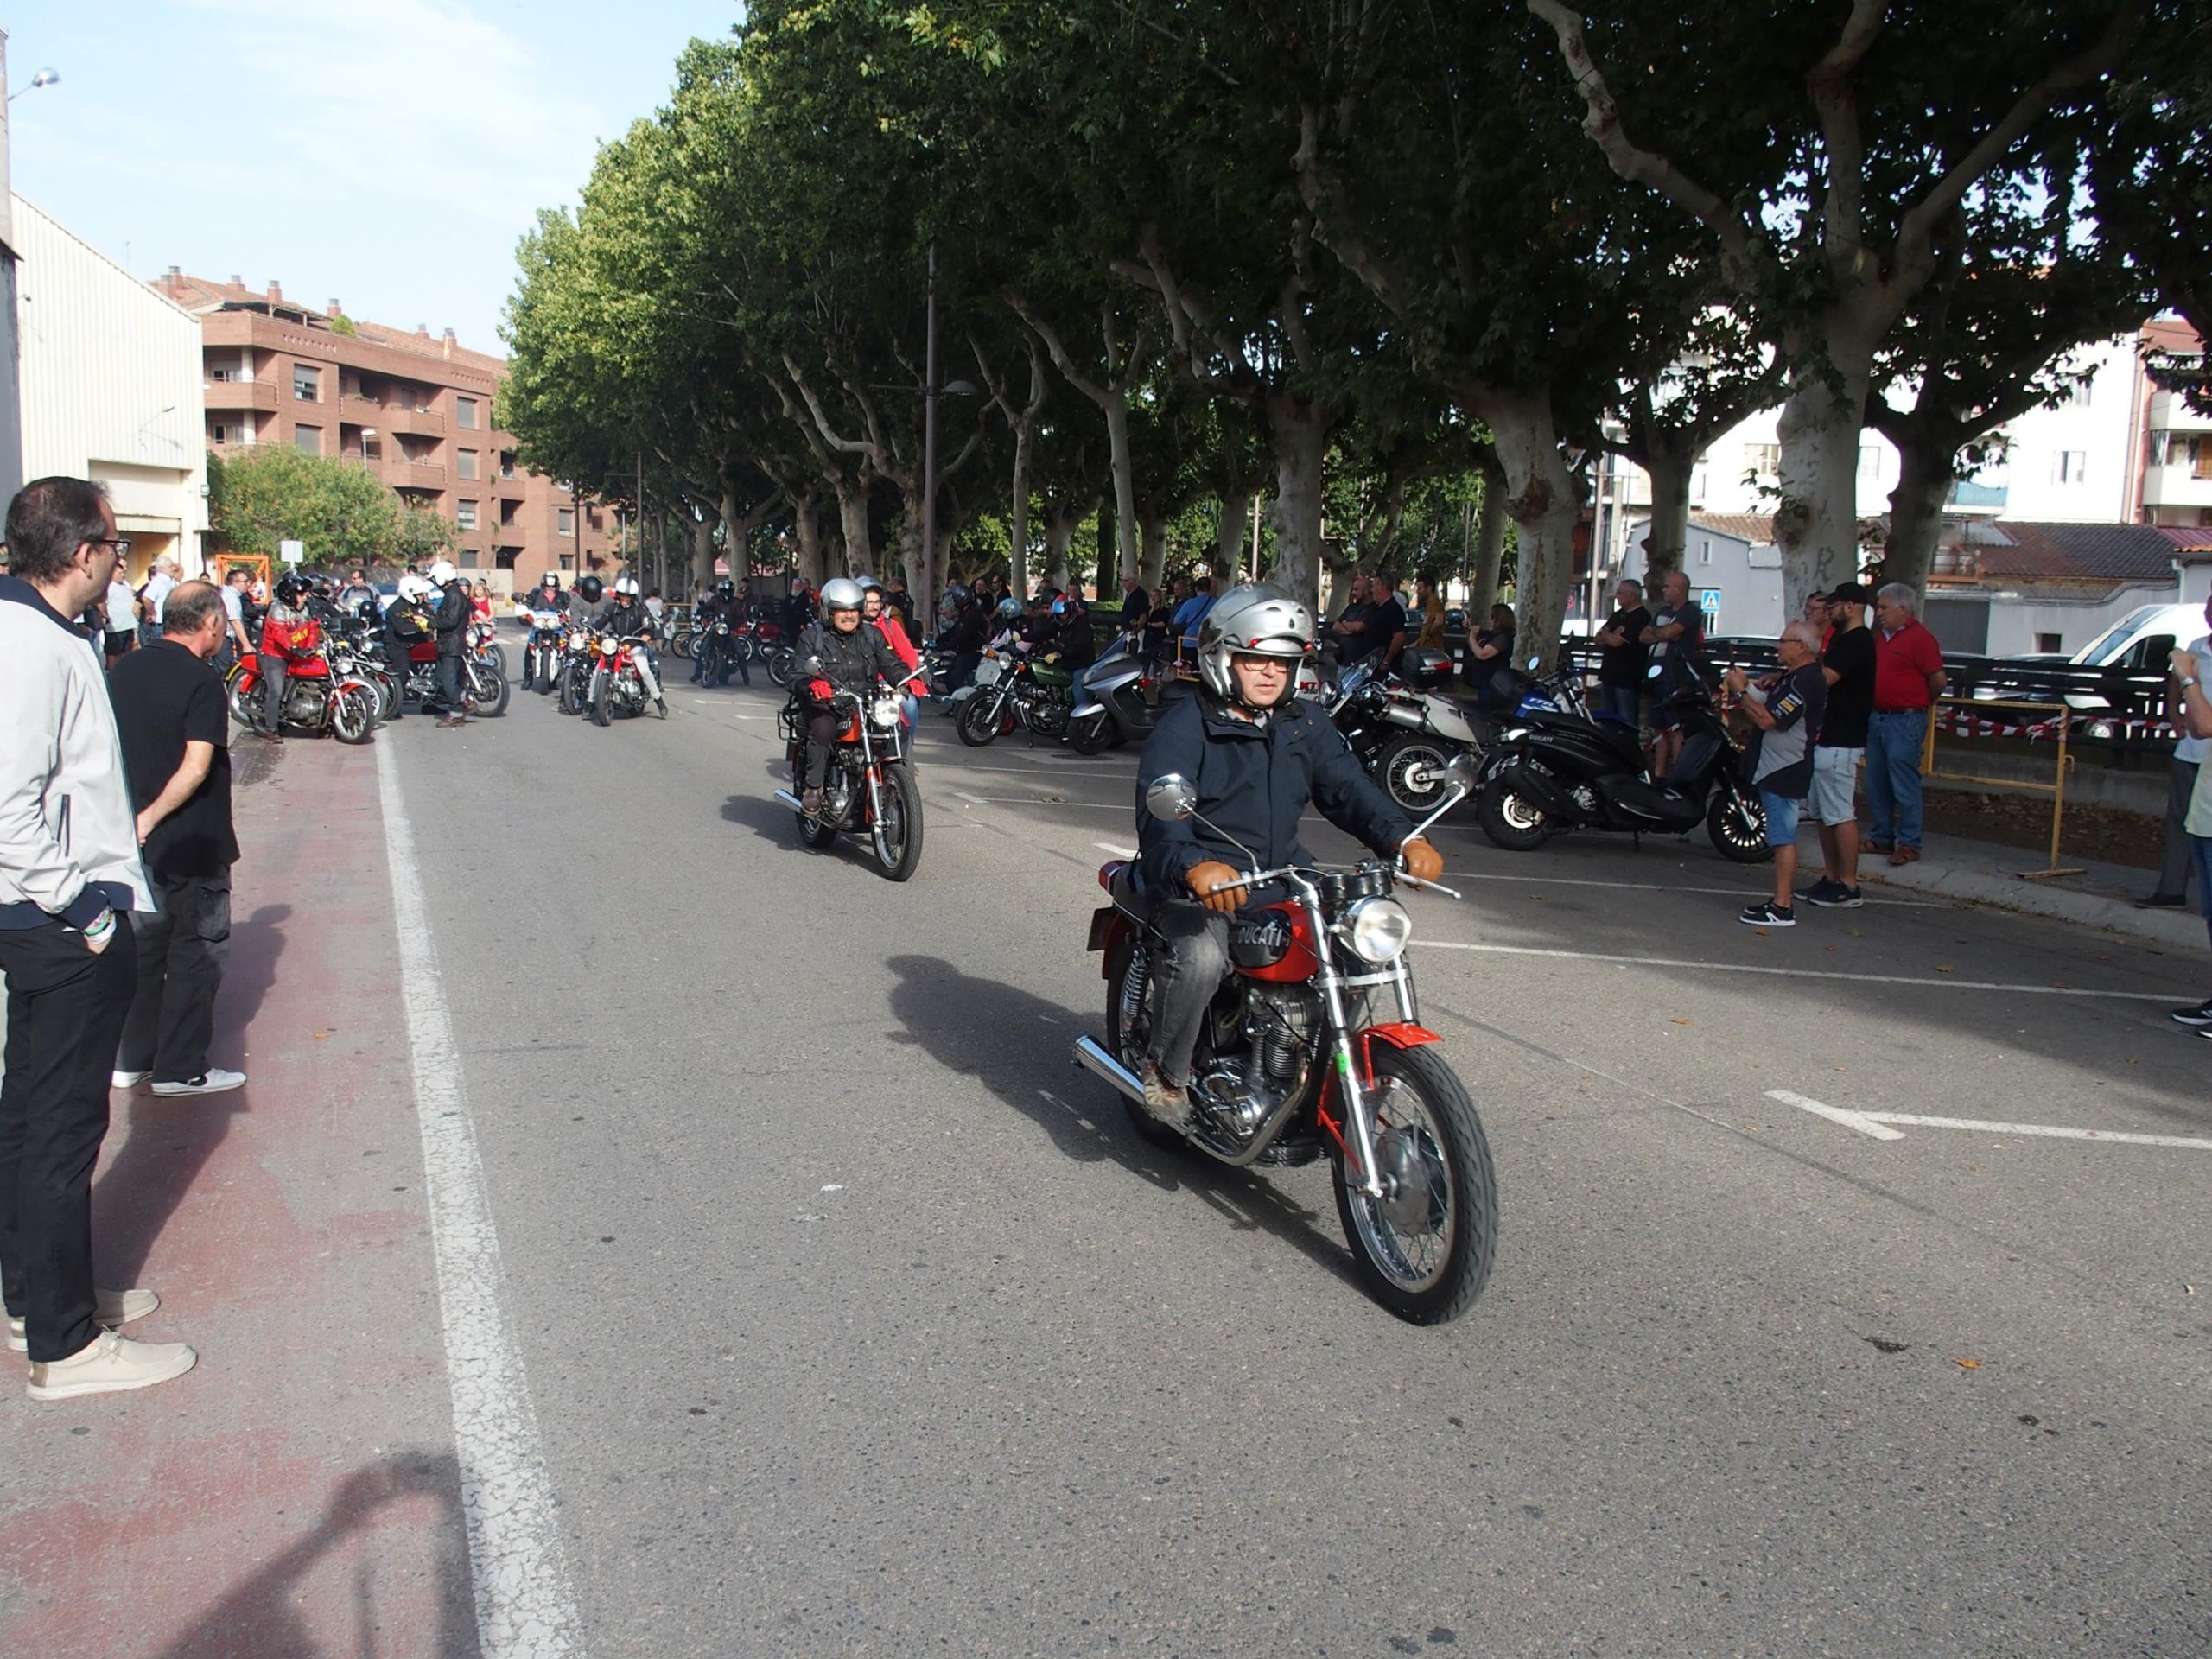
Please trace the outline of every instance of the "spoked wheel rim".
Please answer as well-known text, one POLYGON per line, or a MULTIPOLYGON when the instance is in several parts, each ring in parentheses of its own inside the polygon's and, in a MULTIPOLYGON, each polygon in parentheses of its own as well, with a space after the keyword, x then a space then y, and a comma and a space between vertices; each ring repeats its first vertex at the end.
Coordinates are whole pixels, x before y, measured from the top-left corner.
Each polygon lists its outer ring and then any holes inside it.
POLYGON ((1447 758, 1440 747, 1427 744, 1408 744, 1398 748, 1385 770, 1384 786, 1397 804, 1420 817, 1433 810, 1444 793, 1442 774, 1447 758))
POLYGON ((1459 1221, 1459 1203, 1435 1114, 1416 1088, 1396 1076, 1377 1077, 1368 1090, 1377 1164, 1385 1192, 1380 1199, 1356 1192, 1348 1195, 1351 1215, 1365 1253, 1376 1271, 1398 1289, 1419 1294, 1433 1287, 1450 1268, 1459 1221))
POLYGON ((907 831, 904 804, 895 787, 886 787, 880 790, 880 810, 872 830, 874 849, 879 863, 887 870, 895 869, 905 855, 907 831))

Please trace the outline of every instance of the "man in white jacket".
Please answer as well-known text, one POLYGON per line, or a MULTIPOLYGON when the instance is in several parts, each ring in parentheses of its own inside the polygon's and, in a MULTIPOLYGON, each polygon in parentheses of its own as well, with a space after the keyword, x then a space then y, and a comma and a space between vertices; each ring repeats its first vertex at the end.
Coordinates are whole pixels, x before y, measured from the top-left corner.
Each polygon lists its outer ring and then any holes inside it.
POLYGON ((27 484, 10 505, 5 523, 11 570, 0 587, 0 967, 7 979, 7 1044, 0 1093, 0 1288, 9 1318, 9 1346, 29 1352, 31 1397, 49 1401, 151 1386, 188 1371, 197 1357, 188 1345, 130 1342, 115 1329, 158 1306, 151 1292, 95 1290, 91 1234, 91 1178, 109 1122, 109 1074, 137 982, 130 911, 152 908, 116 723, 95 648, 70 622, 107 587, 121 550, 103 490, 82 480, 52 476, 27 484))

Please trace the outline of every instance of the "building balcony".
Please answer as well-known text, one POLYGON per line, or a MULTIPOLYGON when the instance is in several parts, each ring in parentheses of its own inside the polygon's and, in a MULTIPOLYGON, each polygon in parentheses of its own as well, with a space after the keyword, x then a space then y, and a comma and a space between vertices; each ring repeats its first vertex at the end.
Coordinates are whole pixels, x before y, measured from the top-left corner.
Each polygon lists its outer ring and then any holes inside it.
POLYGON ((2202 462, 2192 464, 2185 461, 2146 467, 2144 474, 2142 499, 2145 507, 2212 507, 2212 470, 2202 462))
POLYGON ((2174 430, 2198 433, 2212 432, 2212 415, 2195 410, 2182 392, 2153 388, 2149 399, 2145 421, 2145 429, 2151 431, 2174 430))
POLYGON ((446 487, 447 469, 441 464, 395 459, 385 464, 382 470, 385 480, 396 489, 442 493, 446 487))
POLYGON ((1948 505, 1961 510, 2001 511, 2007 503, 2009 486, 2001 484, 1978 483, 1969 480, 1960 480, 1953 485, 1948 505))
POLYGON ((445 435, 445 419, 435 412, 415 410, 404 406, 386 405, 362 396, 346 394, 339 399, 340 418, 347 424, 370 426, 382 433, 441 438, 445 435))
POLYGON ((203 399, 207 410, 213 412, 251 410, 273 414, 277 407, 276 386, 261 380, 209 380, 203 384, 203 399))

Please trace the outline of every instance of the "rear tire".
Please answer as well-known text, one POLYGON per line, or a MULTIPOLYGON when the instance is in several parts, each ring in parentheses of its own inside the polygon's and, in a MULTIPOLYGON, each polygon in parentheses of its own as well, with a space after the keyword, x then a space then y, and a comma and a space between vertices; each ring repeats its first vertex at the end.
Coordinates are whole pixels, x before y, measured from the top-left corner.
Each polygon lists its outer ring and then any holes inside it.
POLYGON ((779 688, 789 688, 796 669, 796 653, 789 649, 779 649, 769 658, 768 671, 771 681, 779 688))
POLYGON ((1478 800, 1477 819, 1486 837, 1500 849, 1520 852, 1533 850, 1541 846, 1553 833, 1548 814, 1515 792, 1505 776, 1500 774, 1484 785, 1478 800))
POLYGON ((1378 1162, 1396 1175, 1395 1191, 1372 1200, 1350 1185, 1343 1154, 1332 1160, 1340 1219, 1362 1278, 1376 1300, 1399 1318, 1418 1325, 1440 1324, 1458 1318, 1482 1294, 1494 1263, 1498 1210, 1495 1169, 1480 1120, 1461 1080, 1433 1046, 1403 1050, 1379 1041, 1373 1044, 1375 1088, 1370 1091, 1378 1162))
MULTIPOLYGON (((1123 941, 1109 970, 1106 984, 1106 1049, 1132 1073, 1141 1074, 1145 1043, 1148 1030, 1150 975, 1139 965, 1146 961, 1147 950, 1141 937, 1123 941), (1133 972, 1139 976, 1133 987, 1133 972)), ((1128 1121, 1139 1137, 1161 1149, 1187 1147, 1185 1137, 1152 1117, 1141 1105, 1120 1095, 1128 1121)))
POLYGON ((1376 753, 1370 770, 1395 804, 1416 822, 1427 817, 1443 800, 1447 789, 1440 773, 1452 754, 1445 744, 1423 734, 1408 733, 1389 738, 1376 753))
POLYGON ((1707 809, 1706 828, 1713 844, 1731 861, 1745 864, 1766 862, 1773 857, 1773 849, 1767 842, 1764 809, 1756 799, 1739 797, 1735 789, 1724 783, 1716 788, 1707 809))

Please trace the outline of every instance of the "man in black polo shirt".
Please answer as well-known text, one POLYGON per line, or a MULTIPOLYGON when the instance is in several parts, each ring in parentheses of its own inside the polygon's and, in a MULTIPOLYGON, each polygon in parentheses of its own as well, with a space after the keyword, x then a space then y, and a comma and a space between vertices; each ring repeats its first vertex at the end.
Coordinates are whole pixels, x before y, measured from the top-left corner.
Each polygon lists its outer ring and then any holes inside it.
POLYGON ((156 1096, 194 1096, 232 1090, 247 1081, 243 1073, 209 1066, 214 1004, 228 951, 231 922, 231 868, 238 852, 232 823, 226 707, 222 677, 209 664, 225 641, 226 615, 219 592, 210 583, 194 582, 175 587, 165 601, 162 639, 118 663, 109 677, 139 839, 159 908, 156 915, 138 918, 137 987, 114 1062, 113 1084, 126 1089, 150 1077, 156 1096))

